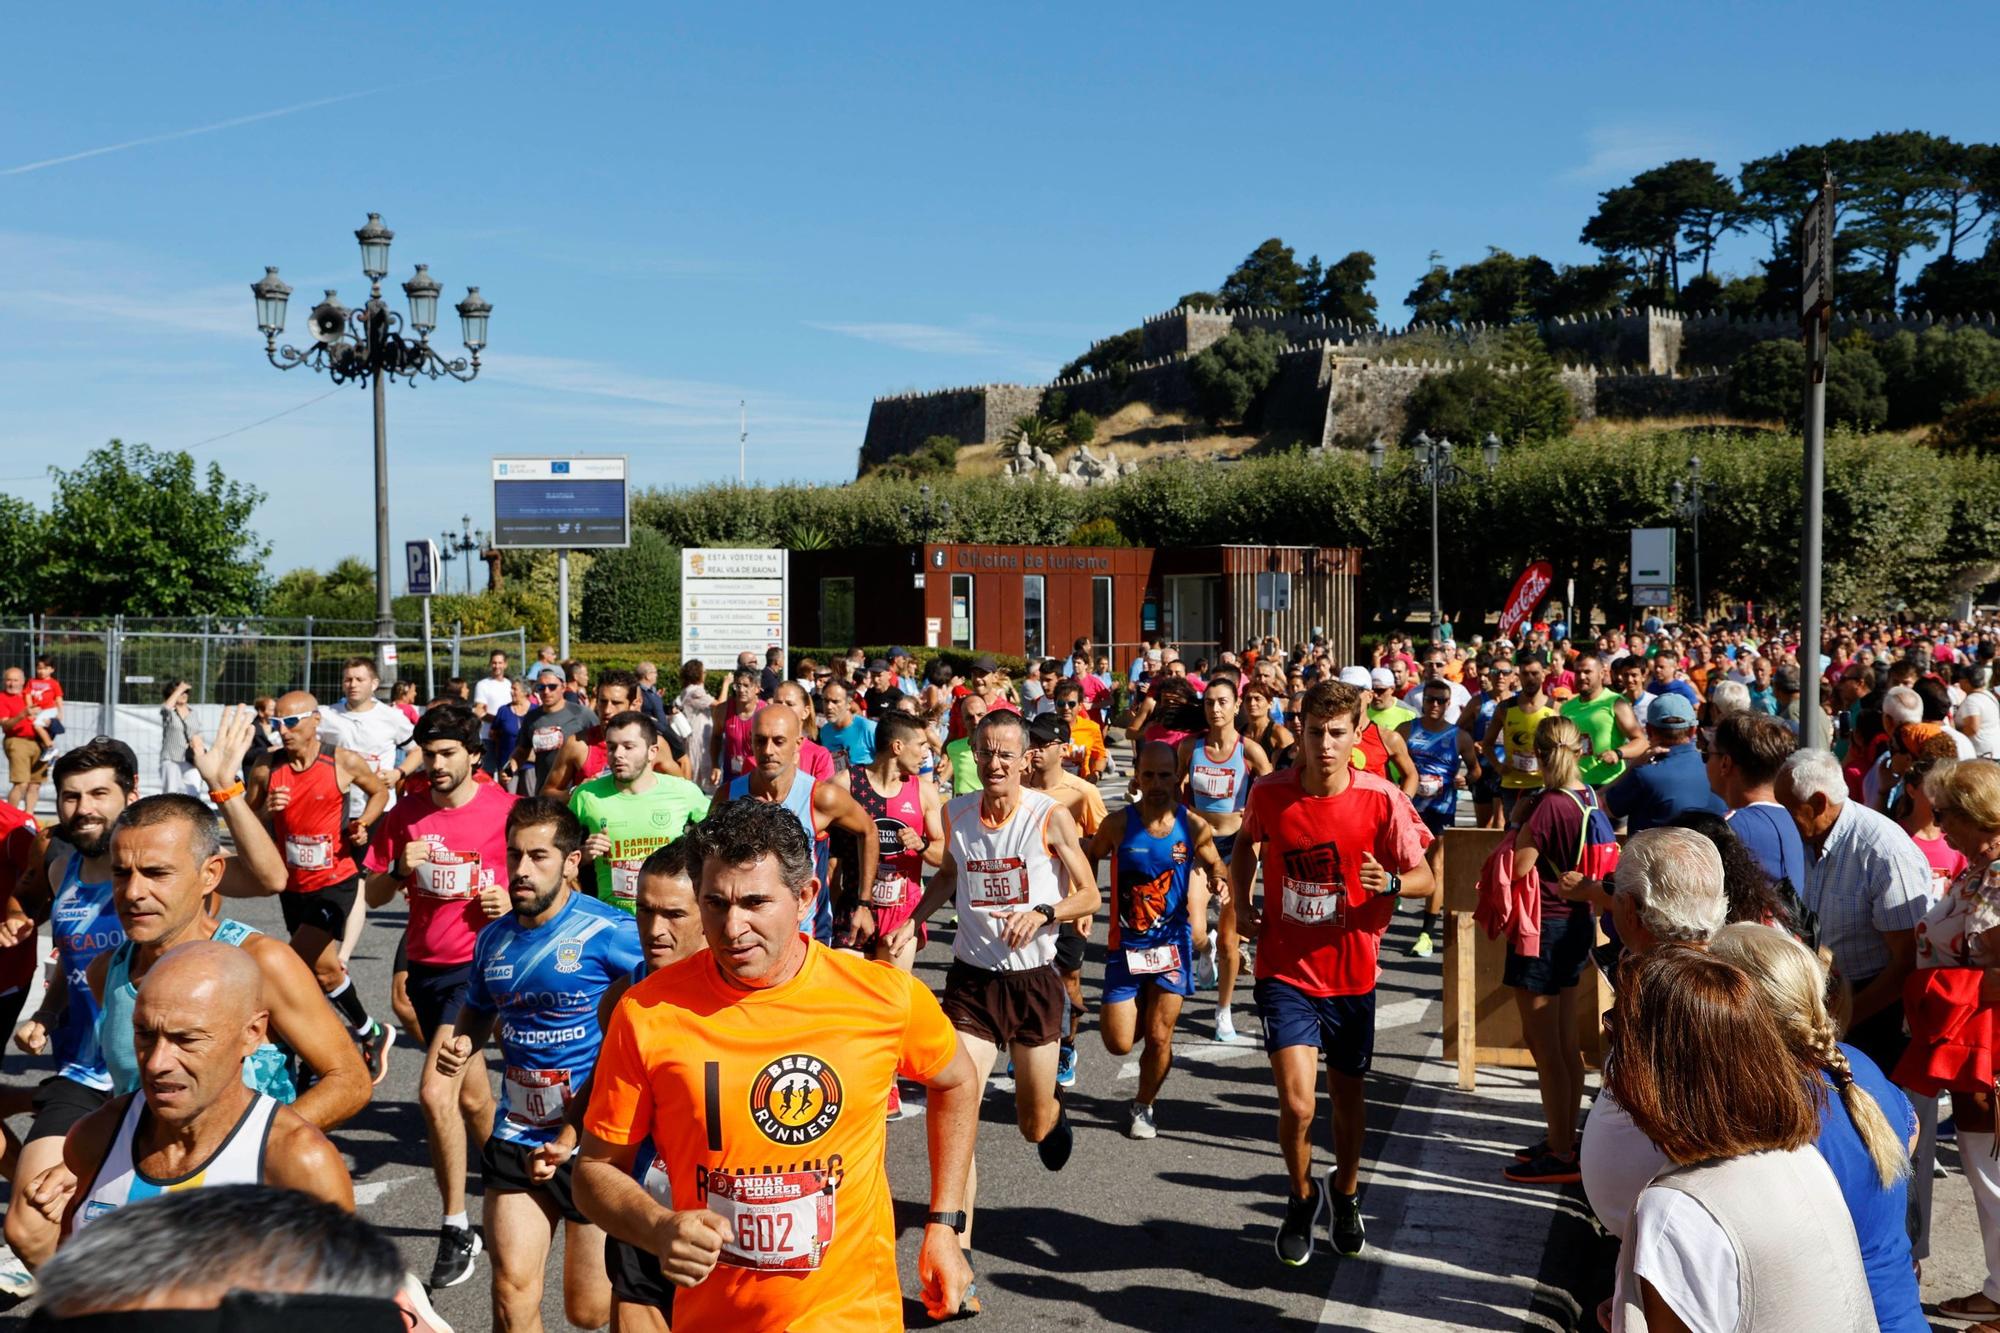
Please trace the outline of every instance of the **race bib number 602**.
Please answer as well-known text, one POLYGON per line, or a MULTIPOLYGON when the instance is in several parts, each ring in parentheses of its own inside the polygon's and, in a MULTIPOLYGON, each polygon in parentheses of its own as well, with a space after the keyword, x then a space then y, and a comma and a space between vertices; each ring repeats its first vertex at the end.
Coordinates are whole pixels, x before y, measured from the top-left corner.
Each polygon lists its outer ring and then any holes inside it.
POLYGON ((767 1272, 806 1272, 818 1269, 834 1234, 835 1208, 833 1190, 824 1171, 802 1171, 736 1176, 713 1174, 707 1180, 707 1206, 724 1220, 727 1238, 721 1247, 720 1260, 729 1265, 767 1272))

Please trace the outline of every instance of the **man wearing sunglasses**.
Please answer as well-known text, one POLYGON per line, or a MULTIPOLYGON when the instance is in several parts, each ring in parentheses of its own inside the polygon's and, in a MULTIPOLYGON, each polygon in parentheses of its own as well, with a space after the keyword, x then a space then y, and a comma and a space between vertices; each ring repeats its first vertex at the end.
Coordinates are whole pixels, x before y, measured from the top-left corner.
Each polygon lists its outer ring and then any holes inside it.
POLYGON ((532 764, 532 775, 528 788, 529 794, 540 792, 564 746, 588 733, 596 719, 589 710, 565 697, 566 678, 560 665, 538 664, 529 675, 536 704, 523 719, 516 747, 501 771, 501 783, 510 789, 517 775, 532 764))
POLYGON ((351 1031, 375 1084, 385 1077, 393 1030, 371 1018, 339 953, 362 880, 356 857, 367 845, 368 830, 388 805, 389 787, 362 755, 323 740, 317 700, 304 690, 282 695, 276 706, 282 749, 246 773, 247 800, 263 817, 284 857, 287 881, 280 902, 294 950, 313 972, 321 988, 351 1031), (361 810, 352 818, 342 818, 359 792, 361 810))
POLYGON ((1068 724, 1068 743, 1062 761, 1064 769, 1088 783, 1094 783, 1105 768, 1108 756, 1101 727, 1083 706, 1084 689, 1079 678, 1069 678, 1058 683, 1051 693, 1056 715, 1068 724))

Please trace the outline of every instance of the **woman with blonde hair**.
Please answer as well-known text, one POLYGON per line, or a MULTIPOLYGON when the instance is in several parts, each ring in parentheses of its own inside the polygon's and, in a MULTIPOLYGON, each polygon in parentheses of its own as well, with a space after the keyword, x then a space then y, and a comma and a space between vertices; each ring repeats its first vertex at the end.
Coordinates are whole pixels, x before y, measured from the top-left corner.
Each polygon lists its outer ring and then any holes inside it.
POLYGON ((1911 1147, 1918 1123, 1909 1101, 1866 1054, 1837 1040, 1837 1026, 1825 1003, 1829 973, 1823 961, 1788 933, 1751 921, 1725 926, 1712 940, 1709 951, 1746 972, 1758 985, 1766 1005, 1815 1089, 1821 1110, 1817 1148, 1833 1172, 1854 1227, 1878 1324, 1884 1333, 1923 1333, 1928 1327, 1914 1273, 1907 1222, 1911 1147))
POLYGON ((1985 1255, 1986 1274, 1981 1290, 1940 1303, 1939 1310, 1952 1317, 1986 1320, 1976 1328, 1993 1333, 2000 1328, 2000 1171, 1995 1154, 1995 1049, 2000 1043, 2000 1011, 1982 995, 2000 981, 2000 831, 2000 764, 1984 760, 1965 760, 1933 769, 1923 788, 1949 845, 1966 858, 1967 865, 1914 929, 1916 971, 1905 982, 1904 1004, 1911 1042, 1892 1074, 1896 1083, 1920 1098, 1951 1090, 1959 1152, 1973 1196, 1985 1255))
POLYGON ((1578 1024, 1578 985, 1597 932, 1588 896, 1616 860, 1617 844, 1609 822, 1580 774, 1585 741, 1573 720, 1559 716, 1544 718, 1536 727, 1533 746, 1543 787, 1526 808, 1515 842, 1513 872, 1516 881, 1532 872, 1539 878, 1540 936, 1535 955, 1508 952, 1502 982, 1512 989, 1523 1032, 1537 1071, 1546 1131, 1543 1141, 1521 1150, 1503 1175, 1518 1183, 1567 1183, 1581 1180, 1575 1144, 1577 1116, 1585 1088, 1578 1024))

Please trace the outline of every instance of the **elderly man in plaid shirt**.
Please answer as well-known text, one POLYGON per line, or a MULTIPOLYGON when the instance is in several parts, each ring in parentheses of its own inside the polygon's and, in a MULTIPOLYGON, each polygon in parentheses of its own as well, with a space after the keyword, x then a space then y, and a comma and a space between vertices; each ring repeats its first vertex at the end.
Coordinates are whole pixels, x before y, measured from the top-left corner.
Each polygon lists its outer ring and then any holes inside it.
POLYGON ((1853 987, 1853 1006, 1846 1039, 1871 1057, 1884 1071, 1893 1069, 1907 1041, 1903 1031, 1902 984, 1914 967, 1914 929, 1928 911, 1931 877, 1928 862, 1907 833, 1885 816, 1850 799, 1838 762, 1825 751, 1800 750, 1786 760, 1775 783, 1775 796, 1794 818, 1806 848, 1808 865, 1801 899, 1818 918, 1813 943, 1830 948, 1837 968, 1853 987))

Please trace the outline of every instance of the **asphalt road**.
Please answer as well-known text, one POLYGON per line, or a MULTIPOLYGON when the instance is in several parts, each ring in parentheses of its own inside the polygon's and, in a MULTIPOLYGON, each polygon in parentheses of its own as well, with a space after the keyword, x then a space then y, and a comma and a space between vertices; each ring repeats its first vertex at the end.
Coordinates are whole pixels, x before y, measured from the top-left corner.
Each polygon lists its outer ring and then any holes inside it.
MULTIPOLYGON (((1175 1067, 1157 1104, 1158 1139, 1135 1143, 1122 1135, 1124 1109, 1137 1085, 1133 1057, 1110 1057, 1086 1018, 1078 1084, 1066 1094, 1077 1137, 1073 1158, 1061 1173, 1048 1173, 1014 1126, 1011 1083, 997 1076, 988 1089, 979 1136, 981 1183, 974 1263, 985 1312, 975 1323, 985 1329, 1317 1328, 1340 1261, 1322 1246, 1310 1266, 1294 1270, 1276 1262, 1270 1241, 1282 1210, 1283 1176, 1274 1141, 1275 1100, 1244 985, 1236 1008, 1241 1044, 1212 1043, 1213 992, 1196 996, 1184 1009, 1175 1067)), ((373 1102, 333 1136, 351 1162, 361 1213, 395 1240, 412 1272, 429 1273, 440 1216, 415 1095, 421 1054, 399 1044, 373 1102)), ((1379 1153, 1437 1026, 1439 960, 1405 957, 1415 918, 1400 914, 1385 946, 1368 1153, 1379 1153)), ((931 1323, 916 1298, 916 1253, 928 1197, 925 1121, 908 1113, 889 1136, 888 1164, 895 1195, 906 1320, 912 1328, 931 1323)), ((390 966, 404 914, 388 909, 374 914, 351 964, 373 1012, 386 1018, 390 966)), ((490 1329, 489 1266, 482 1256, 474 1279, 434 1296, 439 1313, 465 1333, 490 1329)), ((229 912, 267 931, 283 932, 275 899, 231 902, 229 912)), ((548 1328, 566 1328, 560 1295, 560 1239, 550 1261, 543 1310, 548 1328)), ((949 959, 949 930, 941 930, 919 960, 919 972, 937 988, 949 959)), ((29 1085, 47 1074, 47 1065, 9 1050, 0 1082, 29 1085)), ((1102 973, 1104 932, 1101 921, 1085 967, 1085 994, 1094 1007, 1102 973)), ((1315 1134, 1324 1166, 1328 1131, 1323 1117, 1315 1134)), ((479 1181, 471 1181, 471 1215, 479 1220, 479 1181)), ((1380 1227, 1370 1243, 1394 1243, 1380 1227)))

